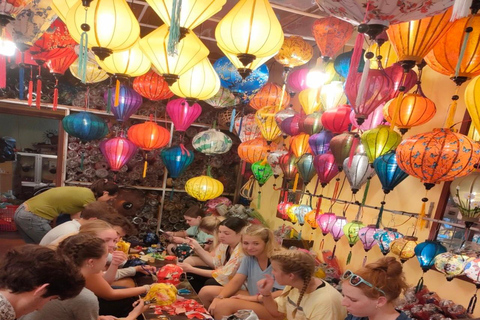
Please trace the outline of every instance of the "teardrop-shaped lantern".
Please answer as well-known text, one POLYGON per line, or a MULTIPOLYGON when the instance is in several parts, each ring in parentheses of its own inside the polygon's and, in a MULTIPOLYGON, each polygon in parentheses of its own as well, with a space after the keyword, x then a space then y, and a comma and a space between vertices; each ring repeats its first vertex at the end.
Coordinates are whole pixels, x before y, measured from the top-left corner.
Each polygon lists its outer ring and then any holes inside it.
POLYGON ((387 194, 395 188, 401 182, 408 177, 408 174, 406 173, 398 166, 395 152, 389 152, 379 157, 373 162, 373 166, 378 177, 382 185, 382 188, 385 194, 387 194))
POLYGON ((301 226, 303 226, 305 222, 305 216, 308 212, 312 211, 312 208, 311 207, 307 205, 301 204, 302 205, 295 206, 293 210, 294 213, 296 217, 297 221, 300 225, 301 226))
POLYGON ((200 116, 202 109, 198 103, 193 103, 191 106, 183 97, 178 99, 170 100, 167 104, 166 109, 167 113, 174 124, 176 131, 186 131, 189 126, 200 116))
POLYGON ((350 116, 352 110, 350 106, 346 105, 343 105, 333 109, 327 109, 322 115, 322 123, 325 129, 331 131, 332 133, 339 134, 347 131, 351 123, 350 116))
POLYGON ((261 138, 257 138, 252 140, 246 141, 241 143, 238 148, 238 153, 241 159, 249 163, 252 163, 263 160, 267 157, 269 150, 274 150, 277 146, 273 143, 269 145, 265 139, 261 138))
POLYGON ((349 23, 332 16, 324 18, 316 19, 312 27, 312 32, 318 47, 322 56, 325 60, 332 59, 350 38, 353 32, 353 26, 349 23))
POLYGON ((312 151, 309 145, 309 141, 310 137, 308 134, 301 133, 293 137, 292 138, 290 142, 290 148, 296 157, 299 158, 304 154, 307 153, 312 153, 312 151))
POLYGON ((335 162, 334 156, 330 152, 325 154, 317 155, 314 159, 314 166, 318 176, 318 178, 323 188, 339 173, 338 167, 335 162))
POLYGON ((347 239, 349 246, 352 247, 360 240, 359 235, 359 230, 365 226, 362 222, 357 220, 353 220, 345 225, 343 228, 343 231, 347 239))
POLYGON ((367 179, 371 178, 375 173, 374 169, 370 166, 368 157, 364 154, 355 154, 352 161, 350 166, 348 165, 350 159, 346 158, 344 161, 343 168, 348 181, 351 187, 353 194, 356 194, 363 184, 367 183, 367 179))
POLYGON ((268 163, 263 163, 263 161, 260 161, 253 163, 251 167, 253 175, 258 182, 260 186, 263 186, 269 178, 273 175, 273 171, 271 167, 268 163))
POLYGON ((282 122, 288 118, 290 118, 298 114, 291 106, 287 108, 279 111, 276 113, 275 118, 276 121, 278 126, 281 128, 281 126, 282 122))
POLYGON ((134 125, 129 128, 128 132, 128 136, 129 140, 133 142, 137 146, 142 149, 148 151, 161 148, 168 144, 170 137, 170 131, 163 127, 152 121, 152 115, 150 120, 143 123, 134 125))
POLYGON ((308 115, 314 112, 320 111, 322 107, 320 99, 320 89, 308 89, 301 91, 299 94, 299 101, 306 115, 308 115))
POLYGON ((309 88, 308 87, 306 83, 306 78, 309 71, 309 69, 307 68, 303 68, 301 69, 297 69, 290 72, 287 79, 287 84, 290 91, 295 92, 299 92, 309 88))
POLYGON ((399 145, 402 139, 401 135, 394 131, 388 126, 384 125, 379 125, 377 128, 366 131, 361 135, 361 142, 363 146, 371 164, 377 158, 382 155, 388 152, 392 151, 399 145))
POLYGON ((208 130, 200 132, 194 136, 192 140, 192 144, 195 150, 208 155, 212 155, 223 154, 229 151, 232 146, 232 139, 222 132, 216 129, 208 129, 208 130))
POLYGON ((391 228, 387 228, 383 229, 379 229, 375 232, 374 237, 378 244, 381 251, 384 256, 387 255, 390 251, 391 243, 395 240, 403 237, 402 233, 397 232, 397 229, 391 228))
POLYGON ((310 137, 308 141, 310 147, 314 155, 319 155, 327 153, 330 149, 330 142, 333 137, 333 134, 329 131, 324 130, 324 131, 315 134, 311 136, 310 137))
POLYGON ((139 109, 143 102, 142 96, 135 91, 131 88, 125 85, 120 85, 118 101, 119 101, 118 106, 114 106, 115 102, 115 88, 109 88, 104 94, 104 98, 107 103, 113 106, 111 110, 115 117, 117 121, 126 121, 139 109), (108 100, 110 95, 110 102, 108 100))
POLYGON ((138 41, 128 49, 121 51, 115 51, 102 61, 97 55, 96 60, 102 69, 109 73, 114 74, 120 77, 137 77, 145 74, 151 69, 151 62, 144 54, 140 48, 138 41))
MULTIPOLYGON (((353 50, 339 54, 335 59, 334 62, 334 68, 337 73, 344 78, 347 78, 350 67, 353 51, 353 50)), ((359 65, 357 69, 357 72, 363 72, 365 61, 361 58, 360 61, 359 65)), ((362 50, 362 56, 366 55, 365 54, 365 50, 362 50)))
MULTIPOLYGON (((95 59, 91 59, 89 58, 86 63, 85 81, 87 84, 96 83, 103 81, 108 79, 108 74, 103 70, 99 66, 95 59)), ((81 81, 82 77, 78 74, 79 68, 79 59, 77 59, 70 65, 69 69, 73 76, 81 81)))
POLYGON ((282 175, 282 170, 279 164, 280 159, 283 155, 287 154, 287 151, 283 150, 275 150, 270 152, 269 152, 267 156, 267 161, 270 165, 272 168, 274 177, 277 178, 281 173, 282 175))
POLYGON ((109 131, 107 124, 104 120, 97 116, 91 113, 84 111, 82 111, 77 113, 71 114, 67 116, 62 119, 62 124, 65 131, 70 135, 78 138, 83 141, 89 141, 94 140, 101 139, 107 135, 109 131))
POLYGON ((104 155, 108 162, 112 171, 118 171, 134 156, 137 151, 137 147, 134 143, 127 139, 123 137, 118 137, 110 139, 100 142, 99 146, 102 153, 104 155))
POLYGON ((135 78, 133 82, 133 89, 142 96, 150 100, 155 101, 171 98, 174 95, 169 88, 164 78, 151 69, 150 71, 141 76, 135 78))
POLYGON ((305 222, 313 229, 311 230, 315 230, 319 227, 317 221, 316 222, 317 213, 316 215, 316 210, 312 210, 306 214, 305 217, 305 222))
POLYGON ((415 247, 417 246, 417 242, 418 238, 413 236, 405 236, 405 237, 397 239, 392 242, 390 246, 391 252, 399 257, 401 262, 403 263, 407 261, 409 259, 414 257, 415 255, 415 247))
POLYGON ((188 150, 182 145, 178 146, 173 146, 168 148, 164 148, 161 152, 161 157, 164 164, 168 171, 170 177, 174 179, 178 178, 188 167, 192 163, 194 159, 194 155, 193 151, 188 150))
POLYGON ((300 36, 291 36, 289 37, 285 37, 283 44, 278 53, 274 58, 278 62, 285 67, 290 69, 299 66, 306 64, 313 56, 313 47, 300 36))
POLYGON ((298 171, 297 170, 296 163, 299 159, 292 153, 290 152, 280 157, 279 162, 279 164, 281 168, 284 175, 284 179, 289 180, 293 180, 298 171))
POLYGON ((315 168, 313 163, 314 159, 313 155, 309 153, 304 153, 298 160, 296 164, 298 172, 300 176, 304 182, 304 185, 307 186, 316 174, 315 168))
POLYGON ((277 85, 273 83, 267 83, 260 89, 250 101, 250 106, 255 109, 258 110, 265 107, 275 107, 277 111, 284 108, 289 105, 290 101, 290 97, 286 92, 282 91, 282 88, 277 85))
POLYGON ((188 180, 185 185, 185 189, 187 194, 200 201, 205 201, 216 198, 222 194, 224 189, 223 185, 220 181, 215 179, 211 177, 202 175, 202 176, 195 177, 188 180))
POLYGON ((215 95, 209 99, 206 99, 205 102, 217 109, 226 108, 235 106, 238 102, 237 100, 231 91, 225 88, 221 87, 215 95))
POLYGON ((317 223, 321 229, 322 231, 323 236, 326 236, 330 231, 333 225, 336 220, 336 215, 331 212, 327 212, 317 216, 317 223))
POLYGON ((309 135, 313 135, 318 133, 322 131, 323 127, 321 120, 322 116, 322 114, 318 112, 315 112, 311 114, 301 118, 299 122, 299 129, 300 131, 309 135))
POLYGON ((281 131, 277 124, 275 120, 276 107, 265 107, 258 110, 255 114, 255 119, 256 123, 260 129, 263 137, 269 142, 273 141, 281 135, 281 131))
POLYGON ((281 131, 284 133, 284 137, 286 137, 285 135, 295 136, 299 134, 300 134, 300 122, 302 121, 303 117, 303 116, 299 114, 296 114, 292 116, 285 119, 281 122, 280 127, 281 131))
POLYGON ((344 84, 340 81, 332 81, 332 82, 323 86, 320 91, 320 101, 325 111, 333 109, 339 106, 347 103, 347 98, 343 89, 344 84))
POLYGON ((367 252, 377 243, 374 237, 374 235, 377 230, 376 226, 373 223, 372 225, 368 225, 364 227, 359 230, 359 240, 362 242, 364 250, 367 252))
POLYGON ((330 150, 334 156, 340 171, 343 171, 343 166, 344 160, 350 156, 352 148, 355 148, 359 141, 358 137, 355 133, 346 132, 333 137, 330 141, 330 150))
POLYGON ((261 131, 255 120, 255 114, 249 114, 242 116, 237 116, 235 119, 235 125, 234 123, 235 132, 239 137, 239 139, 243 142, 257 138, 262 136, 261 131))
POLYGON ((437 241, 427 240, 424 242, 420 243, 415 247, 414 251, 417 258, 423 271, 423 272, 427 272, 434 264, 436 256, 440 254, 444 253, 448 250, 444 246, 437 241))

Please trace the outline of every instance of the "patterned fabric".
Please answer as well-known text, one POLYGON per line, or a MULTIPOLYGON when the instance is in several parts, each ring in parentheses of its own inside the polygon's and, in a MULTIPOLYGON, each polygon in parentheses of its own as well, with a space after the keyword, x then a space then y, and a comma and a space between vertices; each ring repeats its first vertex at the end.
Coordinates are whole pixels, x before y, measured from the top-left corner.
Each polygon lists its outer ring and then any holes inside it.
POLYGON ((236 273, 241 263, 241 261, 244 256, 239 243, 235 248, 232 253, 230 258, 226 263, 226 250, 228 250, 228 246, 224 244, 220 244, 215 250, 215 255, 213 261, 215 268, 212 275, 216 281, 222 285, 226 285, 233 277, 236 273))
POLYGON ((1 294, 0 295, 0 319, 3 320, 12 320, 16 319, 16 316, 15 311, 9 301, 1 294))

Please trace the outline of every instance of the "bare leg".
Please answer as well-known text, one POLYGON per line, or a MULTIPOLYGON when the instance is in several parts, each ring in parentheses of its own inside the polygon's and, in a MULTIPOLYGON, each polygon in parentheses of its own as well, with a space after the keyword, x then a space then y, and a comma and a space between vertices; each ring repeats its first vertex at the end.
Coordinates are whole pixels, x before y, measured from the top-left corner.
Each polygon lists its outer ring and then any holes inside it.
POLYGON ((219 295, 223 288, 223 286, 205 286, 199 291, 198 295, 205 308, 208 309, 214 298, 219 295))
POLYGON ((196 256, 190 256, 184 260, 184 262, 189 264, 193 266, 199 267, 200 266, 208 267, 208 266, 200 257, 196 256))
POLYGON ((253 310, 257 315, 261 319, 273 319, 280 320, 285 317, 276 318, 272 317, 265 307, 260 303, 242 300, 240 299, 233 299, 229 298, 220 300, 217 305, 214 312, 214 316, 215 320, 221 320, 223 316, 228 316, 240 310, 244 309, 253 310))

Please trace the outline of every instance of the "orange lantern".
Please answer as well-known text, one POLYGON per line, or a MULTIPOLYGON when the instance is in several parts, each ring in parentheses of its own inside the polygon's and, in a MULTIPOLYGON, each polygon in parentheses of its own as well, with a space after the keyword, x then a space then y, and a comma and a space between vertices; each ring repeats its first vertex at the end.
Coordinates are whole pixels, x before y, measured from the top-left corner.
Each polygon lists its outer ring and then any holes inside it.
POLYGON ((312 153, 311 149, 308 142, 310 135, 303 133, 293 136, 290 142, 290 148, 296 157, 299 158, 304 154, 307 153, 312 153))
POLYGON ((432 119, 436 112, 436 107, 433 101, 422 95, 417 93, 407 93, 402 97, 400 96, 387 102, 383 108, 383 113, 386 121, 391 123, 397 104, 400 103, 395 123, 394 125, 399 128, 400 132, 404 134, 412 127, 421 125, 432 119))
POLYGON ((322 89, 319 88, 315 89, 306 89, 300 92, 298 97, 301 105, 306 115, 313 114, 311 113, 316 112, 320 110, 322 106, 321 104, 320 95, 321 90, 322 89))
POLYGON ((250 106, 255 109, 258 110, 264 107, 276 107, 277 111, 286 107, 290 102, 290 98, 288 94, 284 91, 277 85, 273 83, 267 83, 258 91, 250 101, 250 106))
POLYGON ((265 139, 269 143, 279 137, 282 133, 280 129, 275 120, 276 111, 276 107, 271 107, 267 106, 267 107, 262 108, 255 113, 255 119, 256 123, 260 129, 262 135, 265 139))
POLYGON ((324 60, 328 60, 334 57, 350 38, 353 32, 353 26, 349 23, 332 16, 320 19, 315 21, 312 27, 312 32, 319 49, 324 60))
POLYGON ((275 60, 284 66, 288 71, 292 68, 306 64, 313 56, 313 47, 300 36, 293 36, 285 38, 282 46, 279 51, 277 55, 274 56, 275 60))
POLYGON ((138 93, 149 100, 156 101, 171 98, 174 94, 170 90, 167 83, 162 76, 158 74, 152 70, 151 70, 145 74, 135 78, 133 82, 133 89, 138 93))
POLYGON ((264 160, 268 154, 268 151, 276 148, 276 144, 272 143, 273 144, 268 144, 266 140, 262 138, 258 138, 243 142, 238 146, 238 153, 241 159, 249 163, 254 163, 258 161, 264 160))
POLYGON ((318 224, 316 220, 317 216, 317 210, 312 210, 306 214, 304 218, 306 223, 310 225, 310 226, 314 231, 317 227, 318 229, 318 224))

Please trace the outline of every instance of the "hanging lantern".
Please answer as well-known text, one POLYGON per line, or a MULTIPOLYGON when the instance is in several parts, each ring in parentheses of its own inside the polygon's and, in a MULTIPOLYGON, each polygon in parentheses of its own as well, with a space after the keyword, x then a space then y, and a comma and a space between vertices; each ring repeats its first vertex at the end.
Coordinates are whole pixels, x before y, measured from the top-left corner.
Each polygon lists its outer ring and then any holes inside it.
POLYGON ((289 37, 285 37, 283 44, 278 53, 274 58, 278 62, 286 68, 289 69, 306 64, 313 56, 313 47, 300 36, 291 36, 289 37))
POLYGON ((298 221, 298 219, 295 213, 295 209, 300 205, 297 204, 292 204, 291 207, 290 205, 286 211, 287 217, 288 215, 288 220, 293 224, 295 225, 298 221))
POLYGON ((305 222, 305 216, 308 212, 312 211, 312 208, 310 206, 301 204, 303 205, 301 205, 295 206, 293 210, 294 213, 298 223, 301 225, 299 226, 303 226, 305 222))
POLYGON ((476 129, 476 130, 480 132, 480 75, 471 80, 467 86, 465 92, 465 101, 467 108, 467 110, 472 120, 472 123, 476 129))
POLYGON ((461 254, 456 254, 452 252, 447 252, 439 254, 435 257, 434 261, 434 265, 437 270, 442 273, 446 276, 447 281, 451 281, 455 277, 463 275, 465 271, 465 268, 468 262, 474 259, 474 258, 467 255, 461 254))
MULTIPOLYGON (((375 233, 377 230, 376 226, 372 224, 364 227, 359 230, 358 233, 359 239, 362 243, 365 251, 367 253, 377 242, 374 237, 375 233)), ((362 265, 364 266, 366 263, 367 259, 367 255, 365 255, 362 265)))
POLYGON ((343 227, 343 231, 347 239, 350 249, 346 262, 347 266, 350 263, 352 255, 352 249, 355 244, 359 241, 359 230, 364 227, 364 225, 361 221, 355 220, 353 221, 348 223, 343 227))
POLYGON ((277 206, 277 211, 280 216, 281 219, 285 221, 289 219, 288 216, 287 212, 288 210, 293 204, 292 202, 285 202, 281 201, 277 206))
POLYGON ((291 71, 288 75, 287 80, 287 84, 291 92, 299 92, 308 89, 308 87, 306 83, 306 78, 309 71, 309 69, 305 68, 301 68, 303 69, 298 69, 291 71))
POLYGON ((240 63, 237 68, 245 67, 254 60, 272 56, 278 52, 282 45, 284 40, 284 36, 281 25, 276 16, 271 6, 267 0, 256 1, 252 0, 241 0, 223 17, 217 25, 215 32, 215 36, 218 46, 223 52, 227 52, 237 57, 240 63))
POLYGON ((66 51, 66 53, 61 56, 56 58, 52 58, 47 61, 46 64, 49 69, 50 73, 51 73, 57 76, 63 75, 73 62, 77 59, 77 55, 74 49, 70 48, 66 51))
POLYGON ((152 70, 140 76, 135 78, 133 82, 133 89, 142 96, 148 99, 153 101, 157 101, 171 98, 174 94, 170 90, 164 78, 152 70))
POLYGON ((323 127, 321 120, 322 116, 322 113, 316 112, 301 118, 299 122, 299 128, 300 132, 305 133, 309 135, 313 135, 318 133, 322 131, 323 127))
POLYGON ((301 91, 299 94, 299 101, 306 115, 308 115, 314 112, 320 111, 322 107, 320 99, 320 89, 308 89, 301 91))
POLYGON ((381 62, 381 67, 385 68, 389 67, 398 61, 398 57, 396 52, 393 47, 390 41, 386 41, 379 45, 376 41, 371 45, 368 51, 375 54, 374 58, 371 59, 370 64, 370 69, 380 69, 380 64, 379 66, 378 60, 382 61, 381 62), (379 56, 382 59, 378 59, 379 56))
POLYGON ((257 138, 252 140, 246 141, 241 143, 238 148, 238 153, 241 159, 249 163, 253 163, 262 160, 266 158, 270 149, 274 150, 277 146, 273 143, 269 145, 265 139, 261 138, 257 138))
POLYGON ((300 123, 303 119, 302 115, 296 114, 292 116, 283 120, 280 125, 280 129, 284 134, 284 138, 286 138, 286 135, 293 136, 300 134, 300 123))
POLYGON ((338 241, 344 234, 343 228, 347 223, 347 221, 345 217, 341 216, 337 216, 335 222, 332 224, 329 232, 332 236, 335 243, 334 247, 332 251, 332 259, 335 257, 336 247, 338 241))
POLYGON ((343 83, 340 81, 332 81, 332 82, 323 86, 320 91, 320 101, 323 108, 326 111, 336 108, 341 105, 347 104, 347 98, 344 92, 343 83))
POLYGON ((187 33, 185 37, 178 42, 177 49, 177 54, 171 57, 168 52, 168 45, 169 29, 168 25, 164 24, 144 37, 140 41, 140 47, 160 74, 164 77, 165 81, 170 85, 176 82, 178 78, 208 56, 209 51, 196 35, 192 32, 187 33))
POLYGON ((256 138, 261 137, 261 131, 259 127, 255 121, 255 114, 248 114, 244 116, 237 116, 235 120, 235 132, 239 137, 239 139, 243 142, 255 139, 256 138))
POLYGON ((160 154, 163 162, 168 171, 169 174, 172 179, 175 179, 182 175, 183 173, 194 160, 194 153, 185 148, 182 144, 179 146, 174 146, 167 148, 162 149, 161 154, 160 154))
POLYGON ((477 143, 476 143, 466 136, 453 132, 447 128, 434 129, 434 131, 415 135, 404 140, 397 148, 396 154, 399 167, 408 174, 420 179, 425 185, 429 189, 441 181, 450 181, 456 178, 464 176, 473 171, 475 165, 480 161, 480 150, 477 143))
POLYGON ((477 293, 480 288, 480 258, 476 258, 476 259, 471 260, 466 264, 465 269, 465 274, 469 279, 473 280, 474 283, 476 287, 476 290, 470 301, 467 309, 467 313, 469 314, 473 314, 476 305, 477 299, 477 293))
POLYGON ((305 217, 305 222, 314 230, 315 230, 319 227, 317 222, 316 219, 317 213, 316 215, 316 210, 312 210, 306 214, 305 217))
POLYGON ((343 105, 333 109, 327 109, 322 115, 321 121, 325 129, 330 131, 335 134, 339 134, 347 131, 351 123, 350 116, 352 110, 350 106, 346 105, 343 105))
POLYGON ((188 180, 185 185, 185 190, 187 194, 200 201, 205 201, 219 197, 223 192, 224 188, 223 184, 219 181, 213 178, 208 176, 203 175, 201 176, 195 177, 188 180))
POLYGON ((135 155, 137 151, 137 147, 134 143, 127 139, 122 136, 102 141, 99 145, 101 151, 104 156, 107 160, 109 164, 112 171, 118 171, 135 155))
POLYGON ((395 152, 389 152, 375 159, 373 166, 378 177, 382 185, 382 188, 385 194, 387 194, 395 188, 401 182, 408 177, 408 174, 406 173, 398 166, 395 152))
MULTIPOLYGON (((427 240, 424 242, 420 243, 415 247, 414 251, 422 269, 423 273, 427 272, 433 266, 435 261, 435 257, 447 251, 447 249, 441 244, 437 241, 427 240)), ((423 274, 417 285, 416 292, 419 292, 423 287, 423 274)))
POLYGON ((310 147, 314 155, 319 155, 327 153, 330 149, 330 142, 334 135, 330 132, 325 130, 323 131, 315 134, 311 136, 310 137, 308 141, 310 147))
POLYGON ((168 144, 170 137, 170 132, 153 121, 153 117, 151 114, 150 120, 143 123, 134 125, 129 128, 127 133, 128 135, 128 139, 141 149, 148 151, 161 148, 168 144))
POLYGON ((103 60, 96 56, 96 60, 100 67, 107 72, 115 75, 120 78, 136 77, 144 75, 150 70, 151 66, 149 59, 145 56, 140 48, 138 41, 132 46, 126 50, 114 52, 103 60))
POLYGON ((319 155, 315 156, 314 161, 314 166, 318 176, 318 178, 323 188, 339 173, 338 167, 335 163, 335 159, 331 153, 326 153, 319 155))
POLYGON ((316 19, 312 27, 312 32, 323 59, 327 60, 335 57, 338 52, 350 38, 353 32, 353 26, 349 23, 332 16, 324 18, 316 19))
POLYGON ((220 87, 220 88, 216 94, 212 97, 209 99, 207 99, 204 101, 216 109, 232 107, 236 105, 237 104, 237 100, 233 94, 227 89, 222 87, 220 87))
POLYGON ((273 173, 275 180, 281 173, 282 175, 282 170, 280 166, 280 159, 283 155, 287 154, 287 151, 283 150, 274 150, 276 151, 269 152, 267 156, 267 161, 270 165, 272 167, 273 173))
MULTIPOLYGON (((99 66, 95 60, 88 58, 86 65, 85 82, 89 84, 93 83, 97 83, 108 79, 108 74, 103 70, 99 66)), ((79 59, 77 59, 70 65, 69 69, 73 76, 80 80, 83 78, 78 74, 79 66, 79 59)))
POLYGON ((302 133, 292 137, 292 138, 290 142, 290 148, 296 157, 299 158, 304 154, 307 153, 312 153, 312 151, 308 143, 310 138, 311 137, 307 134, 302 133))
POLYGON ((284 108, 290 104, 290 98, 286 92, 282 91, 282 88, 277 85, 273 83, 267 83, 260 89, 250 101, 250 106, 255 109, 258 110, 265 107, 275 107, 277 111, 284 108))
POLYGON ((377 229, 377 230, 374 235, 374 238, 377 242, 381 251, 384 256, 388 254, 390 251, 391 243, 395 240, 403 237, 403 235, 397 232, 397 229, 390 228, 386 228, 384 229, 377 229))
POLYGON ((330 141, 330 149, 332 153, 335 158, 335 161, 341 172, 343 170, 343 166, 344 160, 350 156, 355 150, 358 144, 359 140, 357 136, 353 133, 346 132, 348 133, 343 133, 333 137, 330 141))
POLYGON ((377 128, 366 131, 361 135, 361 142, 364 147, 370 163, 372 163, 375 159, 384 154, 395 149, 400 143, 402 139, 401 135, 394 131, 388 126, 384 125, 379 125, 377 128))
POLYGON ((220 88, 220 81, 218 76, 208 58, 205 58, 179 77, 179 80, 174 83, 171 87, 171 91, 178 96, 185 98, 190 101, 205 100, 212 98, 217 93, 220 88))
POLYGON ((453 200, 457 206, 462 216, 462 220, 469 222, 477 221, 480 216, 480 173, 475 171, 465 176, 460 178, 454 179, 450 185, 450 194, 453 200))
POLYGON ((60 19, 64 22, 66 21, 66 16, 71 7, 77 3, 77 0, 52 0, 51 2, 51 6, 60 19))
POLYGON ((400 93, 400 91, 407 92, 414 87, 417 83, 418 77, 415 71, 411 70, 405 73, 405 70, 400 63, 396 63, 391 66, 384 69, 385 72, 392 82, 393 84, 393 88, 391 92, 388 100, 397 97, 400 93))
POLYGON ((355 113, 353 112, 350 113, 350 122, 351 120, 352 127, 355 127, 361 132, 367 131, 375 128, 382 124, 385 125, 391 125, 385 121, 383 113, 383 106, 378 106, 366 119, 362 119, 363 121, 361 125, 358 122, 356 117, 355 119, 355 113))
POLYGON ((196 103, 190 105, 183 97, 178 99, 170 100, 167 104, 166 109, 167 113, 174 124, 176 131, 180 131, 182 132, 186 131, 189 126, 200 116, 202 109, 200 105, 196 103))
MULTIPOLYGON (((143 102, 142 97, 135 91, 131 88, 124 85, 120 85, 118 102, 119 100, 118 106, 112 108, 111 110, 115 116, 117 121, 126 121, 139 109, 143 102)), ((109 88, 104 94, 104 98, 106 103, 113 106, 115 102, 115 88, 109 88), (110 98, 110 101, 107 100, 110 98)))
POLYGON ((255 113, 255 117, 256 123, 260 129, 263 137, 269 142, 273 141, 281 135, 281 131, 277 124, 275 120, 276 107, 268 107, 268 106, 260 109, 255 113))
MULTIPOLYGON (((339 55, 335 58, 334 64, 334 68, 337 73, 344 78, 347 78, 350 67, 353 51, 352 49, 351 51, 345 52, 339 55)), ((360 61, 359 65, 357 69, 357 72, 362 73, 364 68, 365 62, 362 58, 360 61)), ((365 56, 365 50, 362 50, 362 56, 365 56)))
POLYGON ((195 150, 208 155, 212 155, 223 154, 227 152, 231 149, 232 145, 232 140, 226 135, 220 131, 216 129, 208 129, 208 130, 200 132, 194 136, 192 140, 192 144, 195 150))
POLYGON ((7 25, 10 21, 15 19, 18 14, 24 10, 24 8, 33 0, 13 1, 3 0, 1 1, 0 2, 0 16, 1 16, 0 20, 0 25, 3 27, 7 25))
POLYGON ((298 172, 304 183, 305 188, 310 182, 316 174, 315 168, 313 163, 314 159, 313 155, 309 153, 305 153, 299 158, 297 163, 296 164, 298 172))
POLYGON ((331 212, 327 212, 317 216, 317 223, 320 227, 322 231, 323 236, 326 236, 330 231, 337 218, 335 214, 331 212))
POLYGON ((109 131, 107 125, 105 121, 99 117, 91 113, 84 111, 68 115, 62 119, 62 124, 65 131, 70 135, 78 138, 82 141, 88 141, 101 139, 107 135, 109 131))
POLYGON ((70 34, 77 43, 81 43, 82 33, 86 32, 88 37, 87 46, 93 50, 98 57, 102 60, 109 56, 114 51, 120 51, 125 50, 133 46, 140 36, 140 26, 134 14, 125 0, 94 0, 85 7, 81 0, 71 7, 66 16, 66 23, 70 34), (90 28, 84 31, 81 26, 86 23, 90 28), (109 28, 105 27, 108 22, 109 28))
POLYGON ((298 159, 293 153, 290 152, 280 157, 279 162, 280 168, 281 168, 284 175, 284 179, 287 180, 291 180, 295 179, 296 173, 297 175, 298 170, 296 166, 296 161, 297 163, 298 159))
POLYGON ((277 123, 278 126, 281 127, 281 123, 286 119, 298 114, 291 106, 287 108, 279 111, 275 114, 275 119, 277 123))
POLYGON ((348 164, 350 160, 348 157, 344 161, 343 168, 348 181, 351 187, 352 193, 356 194, 363 184, 365 184, 375 173, 374 169, 370 166, 368 157, 364 154, 355 154, 352 161, 350 167, 348 164))
POLYGON ((394 240, 390 245, 391 252, 399 257, 401 262, 403 263, 407 261, 409 259, 415 256, 415 250, 414 250, 417 245, 417 242, 418 238, 413 236, 405 236, 405 237, 394 240))
POLYGON ((253 163, 251 167, 253 175, 258 182, 260 186, 260 187, 264 185, 273 174, 273 171, 271 167, 268 163, 263 164, 263 161, 258 161, 254 163, 253 163))

